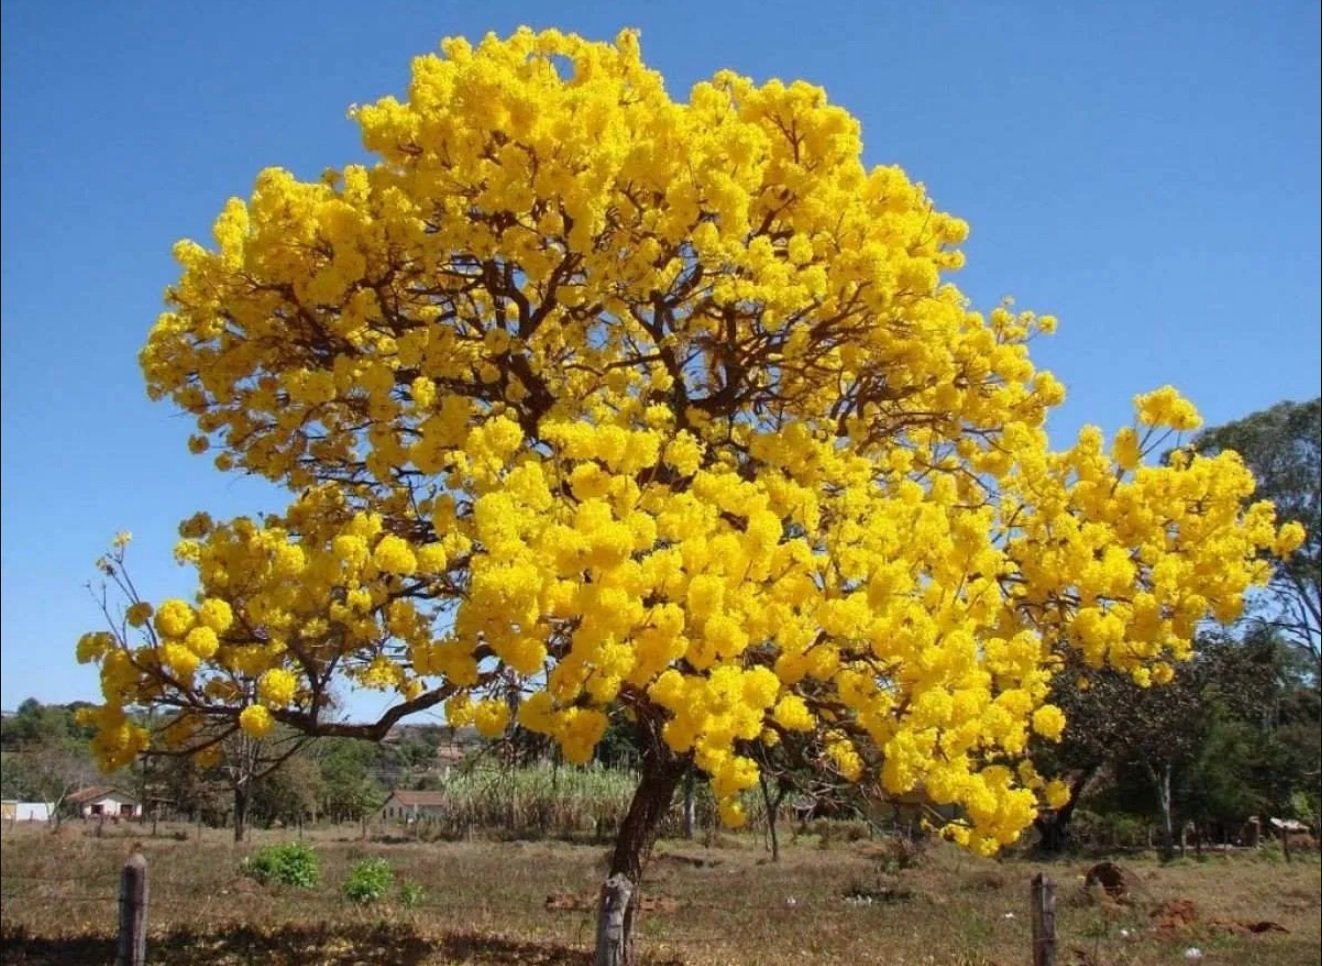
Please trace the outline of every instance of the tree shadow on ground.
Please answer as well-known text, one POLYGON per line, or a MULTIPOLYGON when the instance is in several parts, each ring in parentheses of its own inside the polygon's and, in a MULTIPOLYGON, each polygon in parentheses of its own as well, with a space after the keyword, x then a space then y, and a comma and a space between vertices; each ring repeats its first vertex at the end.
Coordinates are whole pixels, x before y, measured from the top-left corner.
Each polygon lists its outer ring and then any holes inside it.
MULTIPOLYGON (((317 924, 313 925, 287 925, 265 929, 242 925, 218 929, 177 928, 148 937, 148 958, 151 963, 179 966, 262 963, 279 964, 363 964, 412 966, 425 963, 528 964, 535 966, 580 966, 592 958, 584 949, 554 944, 527 942, 497 936, 459 932, 437 937, 422 936, 411 926, 399 923, 370 926, 317 924)), ((113 936, 36 937, 21 928, 6 926, 0 934, 0 946, 6 966, 49 966, 114 962, 116 949, 113 936)))

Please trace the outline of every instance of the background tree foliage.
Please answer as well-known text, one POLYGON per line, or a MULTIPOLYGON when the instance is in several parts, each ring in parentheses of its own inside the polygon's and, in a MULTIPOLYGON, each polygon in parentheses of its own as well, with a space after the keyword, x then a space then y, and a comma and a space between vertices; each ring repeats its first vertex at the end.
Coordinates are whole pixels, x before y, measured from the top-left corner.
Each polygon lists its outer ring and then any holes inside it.
POLYGON ((1280 632, 1283 639, 1303 649, 1314 658, 1316 677, 1320 658, 1321 546, 1321 399, 1302 402, 1284 402, 1229 423, 1202 431, 1193 438, 1191 448, 1205 455, 1231 449, 1241 455, 1256 478, 1255 498, 1272 500, 1280 520, 1297 522, 1306 534, 1301 545, 1285 558, 1275 558, 1269 598, 1253 616, 1280 632))
POLYGON ((1156 695, 1118 675, 1079 666, 1056 679, 1053 700, 1067 712, 1068 726, 1061 744, 1037 748, 1041 771, 1074 774, 1072 801, 1063 808, 1043 813, 1038 823, 1043 845, 1053 851, 1065 846, 1070 819, 1080 795, 1088 793, 1092 811, 1127 810, 1141 816, 1160 815, 1167 832, 1163 846, 1170 854, 1172 826, 1190 820, 1228 835, 1253 815, 1273 815, 1317 821, 1319 813, 1319 665, 1320 400, 1288 402, 1197 434, 1190 447, 1202 453, 1236 450, 1256 476, 1255 496, 1273 500, 1281 518, 1301 526, 1304 542, 1287 556, 1266 558, 1274 570, 1268 590, 1254 595, 1246 616, 1228 631, 1201 634, 1194 663, 1178 669, 1173 687, 1156 695))
POLYGON ((0 793, 6 799, 50 803, 55 806, 57 820, 64 800, 69 793, 91 782, 98 772, 87 744, 94 731, 77 721, 78 711, 88 704, 80 702, 69 705, 43 705, 31 697, 22 702, 14 714, 5 718, 0 726, 0 793))

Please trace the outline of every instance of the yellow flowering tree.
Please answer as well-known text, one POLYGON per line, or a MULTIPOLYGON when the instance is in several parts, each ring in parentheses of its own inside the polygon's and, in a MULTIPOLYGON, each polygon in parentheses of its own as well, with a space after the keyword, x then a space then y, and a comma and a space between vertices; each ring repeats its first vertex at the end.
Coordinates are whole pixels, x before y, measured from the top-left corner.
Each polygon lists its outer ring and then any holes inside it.
POLYGON ((1160 683, 1187 654, 1198 621, 1236 617, 1245 589, 1268 574, 1258 550, 1295 539, 1276 531, 1272 505, 1242 506, 1254 483, 1235 455, 1195 456, 1158 469, 1143 459, 1171 433, 1197 428, 1196 410, 1169 387, 1138 398, 1137 423, 1111 440, 1089 427, 1067 451, 1050 450, 1043 422, 1064 388, 1029 361, 1028 342, 1056 322, 1003 304, 981 314, 943 276, 961 267, 965 223, 940 211, 898 167, 863 167, 858 121, 806 82, 757 84, 725 70, 673 101, 627 30, 612 45, 526 29, 415 59, 408 94, 351 110, 375 163, 332 170, 310 184, 279 168, 261 172, 249 200, 231 199, 215 224, 215 247, 180 242, 181 274, 140 358, 151 396, 170 399, 197 420, 192 450, 214 452, 218 468, 262 475, 293 493, 287 512, 260 520, 187 520, 178 554, 198 571, 197 600, 128 601, 129 632, 89 634, 78 655, 101 664, 106 704, 94 713, 103 761, 122 766, 146 745, 123 711, 144 704, 177 709, 183 747, 193 723, 217 718, 258 738, 279 722, 309 733, 381 738, 400 717, 444 703, 450 720, 498 736, 515 721, 556 741, 567 760, 586 762, 613 717, 632 720, 645 737, 641 786, 619 836, 611 871, 634 881, 686 764, 708 776, 725 822, 742 822, 742 795, 759 781, 748 743, 812 735, 818 767, 962 809, 945 833, 981 853, 1013 841, 1034 818, 1037 797, 1061 794, 1024 763, 1029 734, 1059 735, 1065 720, 1044 698, 1063 649, 1160 683), (329 721, 333 685, 395 691, 400 700, 374 724, 329 721))
MULTIPOLYGON (((199 775, 208 773, 220 779, 232 797, 230 816, 235 843, 244 841, 253 794, 261 781, 281 769, 313 739, 310 733, 286 727, 273 734, 266 705, 250 705, 234 716, 199 715, 175 701, 154 702, 144 693, 130 703, 146 706, 148 713, 134 718, 124 712, 124 701, 112 699, 105 707, 80 709, 81 719, 98 727, 91 744, 102 767, 109 770, 132 763, 136 758, 162 765, 162 759, 182 759, 199 775)), ((165 601, 157 611, 139 597, 124 564, 131 535, 122 531, 114 540, 110 552, 98 560, 98 568, 105 578, 98 593, 100 607, 110 630, 84 635, 77 646, 79 661, 101 659, 104 690, 108 670, 124 659, 113 656, 118 651, 129 651, 135 635, 157 642, 160 660, 173 669, 193 668, 217 650, 217 629, 227 629, 228 604, 218 598, 195 610, 183 601, 165 601), (117 620, 108 591, 112 586, 128 604, 117 620)), ((272 678, 257 682, 257 696, 268 704, 281 696, 271 690, 272 678)))

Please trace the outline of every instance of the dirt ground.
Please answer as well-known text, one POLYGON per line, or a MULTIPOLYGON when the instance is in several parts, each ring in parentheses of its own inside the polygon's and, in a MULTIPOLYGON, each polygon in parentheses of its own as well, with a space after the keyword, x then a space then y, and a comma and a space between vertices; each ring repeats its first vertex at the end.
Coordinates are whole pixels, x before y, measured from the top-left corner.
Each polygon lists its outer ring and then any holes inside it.
MULTIPOLYGON (((1185 963, 1188 949, 1199 949, 1202 964, 1302 966, 1321 962, 1321 874, 1319 853, 1302 853, 1286 864, 1279 850, 1211 854, 1161 866, 1148 854, 1111 857, 1118 871, 1111 889, 1089 873, 1097 858, 1044 863, 1021 858, 979 859, 944 844, 915 853, 887 840, 824 843, 817 834, 792 840, 774 865, 759 836, 660 842, 646 879, 641 946, 650 963, 737 963, 1022 964, 1031 958, 1030 879, 1044 871, 1056 886, 1058 964, 1091 965, 1185 963)), ((593 900, 606 868, 605 846, 554 841, 464 842, 361 841, 357 827, 309 832, 322 866, 321 883, 311 890, 259 885, 242 874, 241 861, 264 843, 293 839, 293 832, 257 831, 252 842, 234 845, 223 832, 163 825, 154 839, 143 826, 122 826, 99 837, 76 821, 54 833, 42 826, 5 828, 0 836, 0 957, 6 964, 111 962, 120 866, 137 845, 150 864, 149 957, 153 963, 585 963, 593 939, 593 900), (397 879, 422 886, 424 897, 411 906, 397 891, 375 905, 353 905, 339 891, 352 862, 372 855, 388 859, 397 879)))

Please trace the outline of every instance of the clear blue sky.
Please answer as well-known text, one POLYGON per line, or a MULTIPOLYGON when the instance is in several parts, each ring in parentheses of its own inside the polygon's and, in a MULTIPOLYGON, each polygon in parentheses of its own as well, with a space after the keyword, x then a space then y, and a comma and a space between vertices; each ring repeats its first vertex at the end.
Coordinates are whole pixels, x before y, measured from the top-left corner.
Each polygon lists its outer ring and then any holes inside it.
MULTIPOLYGON (((259 168, 278 163, 307 179, 362 155, 346 106, 404 90, 411 55, 434 50, 440 37, 552 25, 608 40, 623 26, 641 27, 644 54, 678 98, 717 69, 815 81, 862 120, 867 163, 898 163, 973 229, 959 285, 984 308, 1006 295, 1061 318, 1059 335, 1038 343, 1036 359, 1064 380, 1070 396, 1051 424, 1057 441, 1067 443, 1084 421, 1111 427, 1130 421, 1130 396, 1171 381, 1193 398, 1212 424, 1320 391, 1320 13, 1316 0, 1071 3, 538 3, 152 2, 115 4, 8 0, 2 7, 3 263, 0 285, 3 480, 0 489, 0 705, 98 698, 95 674, 72 659, 77 634, 101 625, 85 583, 96 578, 93 562, 121 527, 135 533, 131 557, 140 587, 152 598, 190 592, 187 576, 170 559, 177 521, 202 507, 219 516, 284 505, 267 485, 219 473, 185 450, 191 422, 146 398, 135 358, 174 274, 169 247, 183 235, 209 241, 209 225, 227 196, 246 195, 259 168)), ((380 699, 350 705, 359 716, 376 710, 380 699)))

